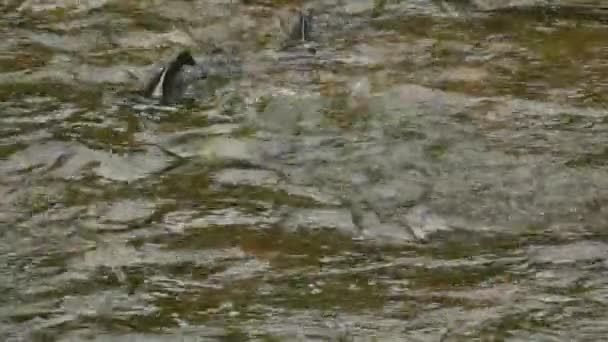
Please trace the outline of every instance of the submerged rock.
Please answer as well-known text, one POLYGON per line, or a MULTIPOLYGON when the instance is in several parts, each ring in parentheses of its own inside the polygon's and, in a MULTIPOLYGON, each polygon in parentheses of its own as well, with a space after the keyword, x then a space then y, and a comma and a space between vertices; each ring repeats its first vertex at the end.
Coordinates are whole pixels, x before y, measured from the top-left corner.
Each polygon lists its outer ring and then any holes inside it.
POLYGON ((569 264, 568 263, 586 262, 601 261, 608 260, 608 244, 597 241, 579 241, 563 245, 551 246, 533 246, 529 248, 528 252, 530 260, 536 263, 569 264))
POLYGON ((470 1, 480 10, 489 11, 504 9, 513 8, 518 8, 535 7, 546 6, 551 4, 551 0, 474 0, 470 1))
POLYGON ((334 229, 341 233, 353 236, 358 234, 359 230, 352 221, 352 215, 349 209, 296 209, 289 214, 287 218, 283 223, 286 229, 293 231, 300 229, 307 230, 330 229, 334 229))
POLYGON ((115 223, 126 223, 144 220, 148 218, 154 213, 156 205, 152 202, 143 200, 125 200, 117 202, 106 205, 102 205, 94 209, 95 215, 99 216, 104 222, 115 223))
POLYGON ((37 0, 26 0, 21 3, 17 10, 20 11, 33 12, 35 13, 51 11, 60 9, 71 10, 79 12, 100 8, 113 0, 65 0, 59 1, 37 0))
POLYGON ((7 172, 13 172, 30 170, 42 172, 48 176, 69 179, 80 178, 89 170, 101 177, 119 181, 132 181, 146 177, 151 174, 162 170, 170 165, 171 159, 157 147, 145 147, 142 152, 136 152, 119 155, 108 152, 89 149, 83 145, 51 141, 44 143, 32 145, 26 149, 13 154, 6 160, 0 162, 0 170, 7 172))
POLYGON ((173 153, 185 158, 191 158, 195 157, 207 162, 247 162, 254 163, 260 160, 261 156, 254 139, 239 139, 219 136, 202 139, 196 139, 185 142, 181 142, 167 145, 166 148, 173 153))
POLYGON ((421 240, 427 240, 430 235, 442 231, 447 231, 451 230, 446 221, 441 217, 432 212, 427 206, 420 205, 411 209, 406 216, 406 219, 415 237, 421 240))
POLYGON ((225 169, 214 175, 213 179, 220 184, 234 186, 238 185, 259 186, 276 186, 279 182, 280 178, 275 172, 267 170, 243 169, 225 169))

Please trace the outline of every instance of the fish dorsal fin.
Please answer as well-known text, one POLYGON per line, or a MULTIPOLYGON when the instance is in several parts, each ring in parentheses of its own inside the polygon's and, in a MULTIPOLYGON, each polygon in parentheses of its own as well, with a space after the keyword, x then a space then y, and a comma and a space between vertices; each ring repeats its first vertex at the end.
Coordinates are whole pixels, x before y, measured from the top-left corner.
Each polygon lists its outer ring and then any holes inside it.
POLYGON ((168 68, 163 68, 162 73, 161 71, 160 77, 156 85, 152 94, 152 96, 157 98, 162 96, 163 94, 163 87, 168 68))
POLYGON ((160 97, 162 90, 162 83, 164 80, 167 68, 163 66, 154 76, 149 82, 144 90, 144 95, 147 97, 160 97))

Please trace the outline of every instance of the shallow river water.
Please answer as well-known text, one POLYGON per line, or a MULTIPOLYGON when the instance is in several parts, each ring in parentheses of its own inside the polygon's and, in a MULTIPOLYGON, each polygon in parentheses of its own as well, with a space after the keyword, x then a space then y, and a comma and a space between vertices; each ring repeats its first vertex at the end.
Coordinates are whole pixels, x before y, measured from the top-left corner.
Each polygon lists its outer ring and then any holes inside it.
POLYGON ((0 5, 0 332, 1 341, 599 341, 608 336, 608 82, 608 17, 601 1, 383 0, 278 1, 176 0, 4 1, 0 5), (211 77, 192 86, 182 104, 166 107, 138 95, 150 73, 184 49, 190 49, 196 61, 210 65, 211 77), (296 8, 314 8, 312 42, 284 44, 296 8))

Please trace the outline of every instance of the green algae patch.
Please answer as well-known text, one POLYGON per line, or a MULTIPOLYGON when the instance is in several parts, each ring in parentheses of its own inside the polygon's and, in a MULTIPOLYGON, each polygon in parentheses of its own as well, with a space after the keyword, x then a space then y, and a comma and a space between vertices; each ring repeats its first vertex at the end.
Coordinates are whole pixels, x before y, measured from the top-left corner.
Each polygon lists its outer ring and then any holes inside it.
POLYGON ((5 72, 11 72, 25 70, 29 70, 39 68, 47 65, 50 54, 40 53, 33 53, 29 54, 25 53, 20 53, 15 55, 10 55, 0 56, 0 73, 5 72))
POLYGON ((100 145, 105 148, 114 150, 118 147, 124 147, 130 142, 130 136, 128 132, 110 127, 105 127, 83 126, 78 129, 78 136, 85 141, 90 141, 94 145, 100 145))
POLYGON ((571 159, 566 162, 565 165, 572 168, 593 167, 604 167, 608 165, 608 148, 603 148, 605 150, 594 153, 587 153, 571 159))
POLYGON ((229 327, 226 335, 218 339, 222 342, 245 342, 250 341, 250 339, 249 335, 240 329, 239 329, 235 327, 229 327))
POLYGON ((178 132, 184 129, 199 127, 206 127, 210 124, 206 115, 195 114, 193 110, 195 107, 186 104, 177 111, 176 112, 172 112, 163 117, 158 127, 159 132, 166 133, 178 132))
POLYGON ((229 288, 209 288, 201 287, 195 290, 186 291, 181 293, 174 293, 164 296, 159 296, 154 299, 154 303, 160 310, 149 323, 161 328, 166 325, 167 321, 171 322, 177 313, 180 318, 193 322, 204 322, 216 318, 222 318, 227 322, 234 321, 238 322, 249 317, 256 318, 256 313, 248 314, 249 307, 260 302, 256 292, 258 281, 246 280, 242 281, 234 281, 229 288), (239 317, 231 318, 231 314, 239 317))
POLYGON ((83 16, 83 13, 78 13, 76 5, 68 6, 64 6, 58 5, 58 6, 44 10, 40 11, 32 11, 32 9, 26 7, 26 10, 21 12, 28 18, 28 22, 34 26, 46 26, 61 22, 65 22, 76 19, 83 16))
POLYGON ((269 334, 265 334, 259 337, 261 341, 262 342, 283 342, 286 340, 275 335, 269 334))
POLYGON ((448 149, 448 144, 446 143, 438 143, 430 145, 426 149, 427 153, 431 158, 436 160, 440 159, 447 153, 448 149))
POLYGON ((176 174, 171 173, 161 176, 154 187, 153 194, 161 198, 169 198, 190 201, 203 201, 200 203, 210 203, 209 194, 213 191, 209 189, 210 183, 209 175, 203 170, 195 172, 176 174))
POLYGON ((608 39, 605 34, 604 30, 597 27, 570 24, 561 26, 546 30, 531 30, 524 36, 519 37, 524 45, 528 48, 539 53, 545 62, 562 64, 564 62, 571 64, 575 61, 596 58, 598 46, 604 46, 608 43, 608 39))
POLYGON ((17 98, 24 98, 28 96, 52 96, 64 102, 73 102, 88 108, 98 108, 101 104, 101 89, 88 89, 81 87, 77 88, 71 85, 57 82, 47 82, 29 83, 9 83, 0 85, 0 101, 4 101, 13 100, 17 98))
POLYGON ((272 261, 273 266, 280 269, 288 269, 292 267, 309 266, 316 267, 320 267, 320 259, 326 256, 338 255, 352 249, 355 245, 350 238, 344 235, 334 231, 305 231, 294 233, 284 231, 276 229, 272 229, 260 234, 252 236, 243 245, 246 250, 278 251, 279 253, 272 261))
POLYGON ((0 160, 5 159, 14 153, 26 148, 27 147, 25 144, 21 143, 13 143, 15 144, 10 144, 0 145, 0 160))
MULTIPOLYGON (((489 254, 506 256, 509 257, 515 255, 520 248, 549 239, 550 237, 544 234, 548 224, 540 222, 526 227, 522 227, 522 231, 517 234, 504 233, 482 234, 470 231, 462 230, 458 230, 445 233, 438 233, 434 242, 424 246, 414 248, 417 254, 424 255, 430 257, 448 260, 455 260, 489 254)), ((559 242, 559 239, 553 242, 559 242)))
POLYGON ((324 120, 321 121, 321 127, 338 127, 342 129, 357 129, 366 125, 372 118, 369 108, 369 105, 363 101, 357 104, 348 101, 351 101, 351 97, 345 93, 341 94, 335 94, 330 97, 328 106, 322 109, 324 116, 324 120))
POLYGON ((147 49, 130 48, 132 49, 106 51, 108 50, 95 51, 84 56, 84 60, 89 64, 97 66, 102 66, 107 67, 119 64, 145 66, 152 64, 158 61, 157 53, 152 53, 147 49))
POLYGON ((273 305, 285 307, 292 309, 301 309, 320 310, 328 312, 365 312, 366 310, 382 308, 386 302, 387 295, 385 286, 375 281, 372 276, 360 274, 339 276, 316 279, 305 276, 296 276, 286 279, 282 279, 281 284, 272 297, 267 299, 273 305))
POLYGON ((249 254, 254 255, 260 258, 269 260, 272 266, 278 269, 288 270, 293 267, 320 267, 320 261, 322 257, 338 255, 353 248, 353 242, 347 237, 336 232, 326 231, 291 233, 275 227, 264 229, 241 224, 231 226, 227 225, 209 225, 202 227, 193 227, 186 230, 187 239, 182 236, 176 236, 172 238, 163 237, 158 240, 148 240, 156 243, 163 242, 168 249, 181 250, 181 249, 198 250, 238 247, 249 254))
POLYGON ((34 187, 30 188, 28 192, 24 193, 18 200, 19 206, 29 211, 32 215, 44 212, 51 208, 60 201, 60 194, 48 194, 46 188, 39 186, 41 187, 34 187))
MULTIPOLYGON (((140 130, 141 123, 139 117, 130 111, 126 110, 120 110, 119 115, 120 121, 110 123, 106 126, 100 117, 91 117, 84 119, 82 114, 89 114, 85 112, 76 114, 65 120, 72 124, 53 133, 55 138, 66 141, 77 139, 82 143, 91 148, 111 151, 114 153, 120 153, 138 150, 138 143, 135 138, 135 134, 140 130)), ((107 117, 102 119, 109 121, 107 117)))
POLYGON ((415 268, 405 272, 407 277, 410 281, 413 288, 436 289, 448 289, 456 287, 464 287, 477 286, 483 282, 502 281, 501 278, 505 273, 508 270, 506 266, 500 265, 490 265, 474 266, 450 267, 433 268, 431 269, 423 268, 415 268))
MULTIPOLYGON (((78 206, 85 206, 100 202, 105 202, 109 203, 121 199, 133 199, 140 198, 142 195, 147 197, 150 196, 150 192, 145 185, 138 182, 134 182, 129 184, 107 184, 96 175, 87 174, 78 181, 65 182, 59 203, 67 207, 78 206)), ((158 204, 159 210, 164 209, 164 204, 158 204)))
POLYGON ((305 2, 302 0, 243 0, 241 1, 247 5, 262 5, 266 6, 273 7, 294 6, 301 5, 305 2))
POLYGON ((244 198, 256 200, 275 205, 288 205, 292 207, 305 208, 311 208, 315 207, 319 204, 312 199, 304 196, 293 195, 279 189, 266 188, 262 187, 246 186, 240 185, 240 186, 223 189, 222 193, 233 198, 244 198))
POLYGON ((373 28, 379 31, 385 30, 386 31, 394 31, 408 36, 425 37, 429 36, 431 31, 438 23, 437 19, 426 16, 414 16, 406 18, 408 20, 404 20, 401 18, 396 18, 377 20, 372 21, 371 24, 373 28))
POLYGON ((142 8, 142 4, 140 2, 130 1, 122 1, 118 2, 110 2, 103 7, 103 11, 123 15, 131 20, 131 29, 141 29, 156 32, 166 32, 172 30, 177 23, 161 15, 155 11, 147 10, 147 8, 142 8))
POLYGON ((239 126, 239 127, 235 132, 234 130, 233 136, 237 138, 250 138, 256 135, 257 130, 255 126, 251 124, 244 124, 239 126))
POLYGON ((387 4, 387 0, 374 0, 374 4, 372 12, 372 17, 377 17, 382 15, 385 10, 386 4, 387 4))

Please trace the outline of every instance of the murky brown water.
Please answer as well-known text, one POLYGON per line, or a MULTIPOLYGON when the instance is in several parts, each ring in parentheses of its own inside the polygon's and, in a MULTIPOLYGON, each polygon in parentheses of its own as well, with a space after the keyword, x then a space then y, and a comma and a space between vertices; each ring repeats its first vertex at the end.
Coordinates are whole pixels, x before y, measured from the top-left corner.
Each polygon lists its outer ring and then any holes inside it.
POLYGON ((298 2, 278 1, 8 1, 0 5, 0 220, 0 340, 11 341, 600 341, 608 335, 608 208, 608 82, 608 27, 601 1, 568 1, 568 5, 535 1, 382 1, 360 0, 298 2), (212 65, 213 78, 194 84, 183 104, 165 108, 136 94, 152 71, 187 47, 198 61, 212 65), (315 8, 313 40, 308 46, 285 46, 285 23, 295 5, 315 8))

